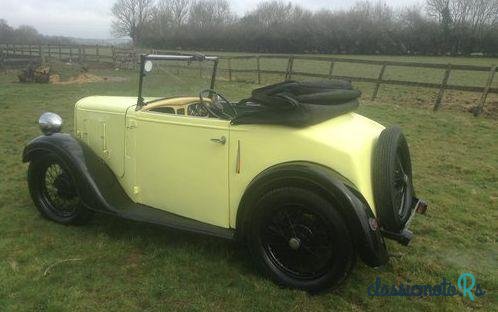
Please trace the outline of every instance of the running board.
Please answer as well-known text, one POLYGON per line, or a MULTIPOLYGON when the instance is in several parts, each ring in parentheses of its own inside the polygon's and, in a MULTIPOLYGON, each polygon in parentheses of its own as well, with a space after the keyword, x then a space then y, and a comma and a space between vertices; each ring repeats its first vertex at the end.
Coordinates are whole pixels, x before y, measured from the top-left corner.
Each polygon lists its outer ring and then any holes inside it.
POLYGON ((86 194, 86 198, 91 199, 90 203, 85 203, 88 208, 97 211, 112 214, 127 219, 159 225, 192 232, 210 235, 227 239, 235 239, 235 229, 221 227, 205 223, 142 204, 136 203, 130 199, 121 186, 116 177, 109 167, 87 146, 84 143, 80 142, 83 149, 84 157, 82 161, 88 169, 89 177, 85 177, 92 185, 93 183, 99 192, 86 194))
POLYGON ((158 209, 139 204, 136 204, 136 206, 132 208, 128 208, 119 212, 118 215, 123 218, 146 223, 155 224, 172 228, 196 233, 205 234, 226 239, 235 239, 235 230, 208 224, 171 213, 158 209))

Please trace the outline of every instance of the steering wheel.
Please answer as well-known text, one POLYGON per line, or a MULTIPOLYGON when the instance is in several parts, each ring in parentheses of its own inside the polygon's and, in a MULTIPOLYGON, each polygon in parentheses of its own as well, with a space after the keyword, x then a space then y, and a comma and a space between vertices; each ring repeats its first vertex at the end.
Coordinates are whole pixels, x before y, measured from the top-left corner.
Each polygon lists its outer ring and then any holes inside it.
POLYGON ((232 103, 228 100, 221 94, 214 90, 210 89, 204 89, 199 94, 200 102, 206 109, 211 114, 218 118, 225 119, 231 119, 237 116, 237 113, 232 103), (210 104, 205 102, 203 97, 207 92, 211 100, 210 104), (222 99, 221 100, 215 100, 215 98, 222 99))
POLYGON ((209 112, 206 108, 205 105, 200 104, 202 103, 193 103, 195 104, 190 104, 187 109, 187 115, 192 116, 204 117, 208 117, 209 116, 209 112))

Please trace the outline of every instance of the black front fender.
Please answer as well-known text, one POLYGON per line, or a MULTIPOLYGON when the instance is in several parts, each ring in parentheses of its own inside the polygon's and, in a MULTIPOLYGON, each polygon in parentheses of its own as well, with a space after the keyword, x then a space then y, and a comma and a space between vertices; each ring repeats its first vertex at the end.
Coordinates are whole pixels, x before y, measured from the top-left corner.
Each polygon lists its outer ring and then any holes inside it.
POLYGON ((114 206, 109 204, 106 198, 110 198, 103 193, 118 192, 118 194, 113 194, 112 198, 127 197, 119 186, 113 173, 93 151, 70 135, 61 133, 57 133, 47 136, 40 136, 32 140, 24 149, 22 157, 23 162, 35 161, 38 156, 44 153, 53 153, 59 158, 70 171, 75 180, 78 191, 83 202, 89 209, 113 213, 116 212, 114 206))
POLYGON ((335 204, 343 217, 353 238, 355 247, 363 261, 370 266, 379 266, 388 262, 388 255, 385 243, 379 227, 371 224, 375 217, 363 196, 357 191, 352 183, 334 171, 318 164, 303 162, 291 162, 274 166, 261 173, 251 182, 242 198, 237 215, 237 232, 243 236, 249 220, 252 206, 262 194, 272 188, 291 185, 308 188, 313 191, 318 192, 335 204))

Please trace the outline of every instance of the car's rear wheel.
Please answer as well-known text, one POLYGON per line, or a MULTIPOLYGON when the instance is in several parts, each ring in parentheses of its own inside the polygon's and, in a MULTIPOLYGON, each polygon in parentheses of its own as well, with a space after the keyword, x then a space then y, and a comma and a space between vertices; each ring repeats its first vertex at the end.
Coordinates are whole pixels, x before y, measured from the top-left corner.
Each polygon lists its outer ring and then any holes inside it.
POLYGON ((82 224, 89 220, 91 213, 82 203, 75 184, 75 180, 67 166, 53 153, 45 153, 40 155, 31 161, 28 170, 28 183, 31 197, 42 216, 59 223, 66 224, 82 224))
POLYGON ((377 213, 380 219, 381 226, 390 231, 398 232, 402 230, 410 217, 413 199, 412 169, 411 164, 410 154, 407 142, 399 127, 391 127, 383 130, 378 140, 374 154, 373 163, 373 186, 375 202, 377 213))
POLYGON ((355 255, 349 232, 341 216, 330 202, 312 191, 295 187, 283 187, 271 191, 266 194, 258 201, 251 217, 250 230, 248 242, 252 254, 257 262, 268 274, 274 281, 283 286, 315 292, 338 285, 347 277, 354 265, 355 255))

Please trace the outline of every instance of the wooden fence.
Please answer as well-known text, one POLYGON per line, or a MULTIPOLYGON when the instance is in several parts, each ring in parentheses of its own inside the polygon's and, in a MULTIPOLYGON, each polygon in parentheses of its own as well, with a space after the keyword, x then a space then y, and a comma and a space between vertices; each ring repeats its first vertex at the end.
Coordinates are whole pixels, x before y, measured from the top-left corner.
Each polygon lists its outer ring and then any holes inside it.
MULTIPOLYGON (((377 97, 379 89, 382 85, 391 85, 430 88, 439 90, 432 109, 436 111, 440 109, 445 90, 455 90, 481 93, 481 97, 474 109, 474 115, 479 115, 483 110, 489 93, 498 94, 498 89, 492 86, 497 68, 496 65, 490 66, 406 62, 396 61, 383 61, 317 56, 271 55, 243 55, 239 56, 222 56, 221 59, 226 66, 220 66, 218 70, 226 74, 229 81, 235 80, 234 74, 254 74, 255 82, 261 84, 263 75, 281 75, 283 79, 291 79, 295 76, 330 79, 345 79, 360 82, 374 83, 373 100, 377 97), (385 79, 385 73, 388 67, 404 67, 438 69, 444 71, 440 83, 385 79), (379 69, 376 78, 347 75, 335 75, 334 70, 337 63, 345 63, 369 65, 377 65, 379 69), (473 86, 449 84, 449 78, 455 71, 488 72, 488 77, 484 86, 473 86), (318 61, 328 68, 328 73, 305 72, 295 70, 295 61, 318 61), (263 59, 280 59, 286 63, 286 70, 272 70, 262 68, 261 64, 263 59), (234 68, 235 62, 253 60, 254 68, 234 68)), ((116 67, 132 69, 136 67, 139 53, 166 54, 179 52, 173 52, 158 50, 139 50, 118 48, 113 46, 55 45, 26 45, 0 44, 0 68, 8 59, 13 60, 25 57, 46 60, 56 59, 64 61, 72 61, 82 63, 94 62, 111 64, 116 67)), ((170 67, 176 67, 189 68, 184 66, 174 65, 170 67)))
POLYGON ((227 67, 220 70, 227 72, 228 79, 232 81, 235 73, 250 73, 255 75, 255 81, 261 84, 261 75, 266 74, 281 75, 285 79, 291 79, 295 76, 330 79, 346 79, 352 81, 374 83, 374 90, 372 95, 372 99, 376 99, 380 85, 392 85, 431 88, 439 90, 433 108, 436 111, 440 109, 445 90, 455 90, 481 93, 481 97, 474 109, 474 113, 476 116, 482 113, 487 98, 489 93, 493 93, 498 94, 498 88, 491 87, 497 70, 497 65, 488 66, 445 64, 387 61, 366 60, 316 56, 272 55, 251 55, 249 56, 235 56, 223 57, 227 62, 227 67), (440 83, 422 82, 389 79, 383 78, 388 66, 399 67, 425 68, 445 70, 440 83), (372 65, 377 65, 379 68, 378 74, 376 78, 356 76, 340 75, 333 74, 336 63, 346 63, 372 65), (451 73, 456 71, 487 72, 488 76, 484 86, 471 86, 450 84, 448 83, 451 73), (316 61, 323 62, 322 66, 327 66, 329 73, 316 73, 296 71, 294 64, 296 60, 309 61, 316 61), (285 70, 267 70, 261 68, 261 59, 282 59, 286 61, 287 65, 285 70), (249 60, 251 59, 255 60, 255 68, 248 69, 234 68, 232 64, 238 60, 249 60))
POLYGON ((0 60, 4 66, 13 60, 19 59, 30 60, 45 60, 49 61, 55 59, 63 61, 83 63, 91 62, 108 63, 116 63, 120 57, 133 50, 127 49, 118 49, 112 46, 86 45, 27 45, 5 44, 0 44, 0 60))

